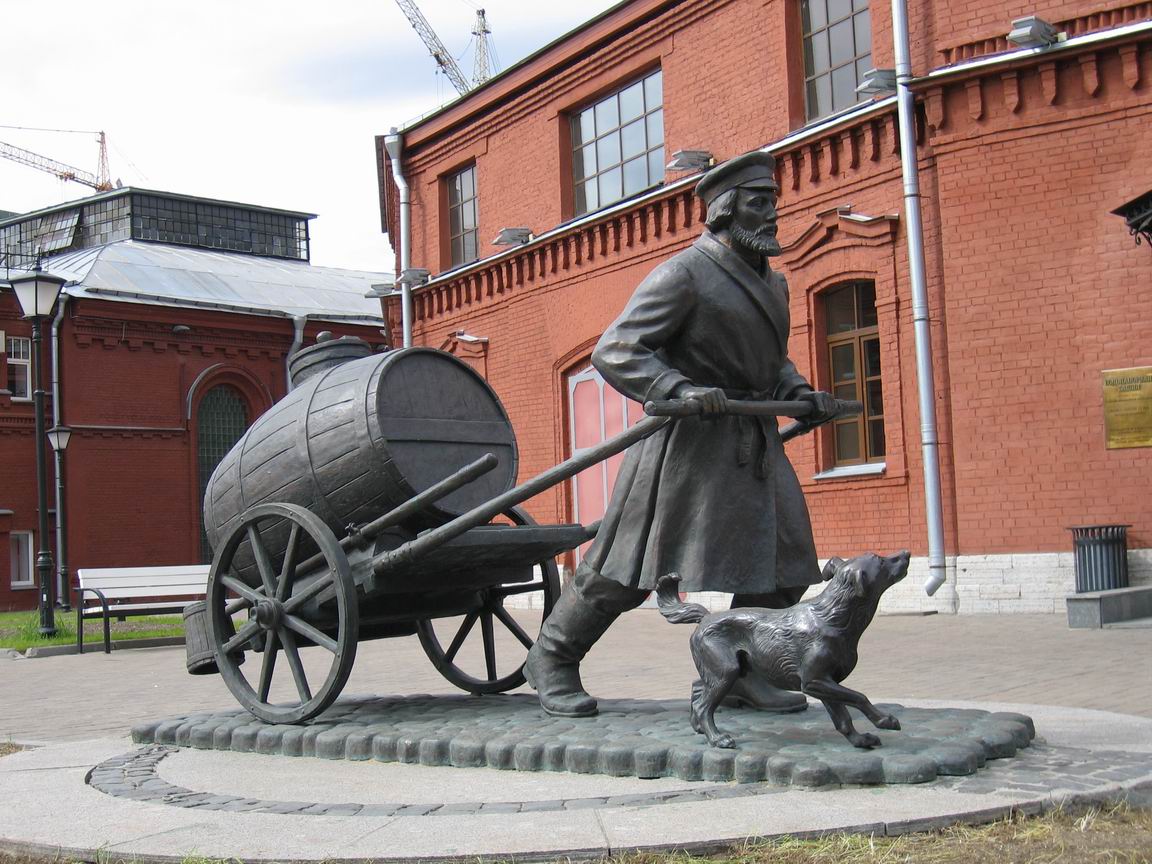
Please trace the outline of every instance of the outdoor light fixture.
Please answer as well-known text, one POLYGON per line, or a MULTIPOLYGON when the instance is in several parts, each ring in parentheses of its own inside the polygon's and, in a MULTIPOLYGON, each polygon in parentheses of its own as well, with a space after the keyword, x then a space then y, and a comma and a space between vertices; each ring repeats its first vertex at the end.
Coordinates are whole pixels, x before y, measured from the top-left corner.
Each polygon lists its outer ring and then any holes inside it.
POLYGON ((56 633, 53 604, 54 585, 52 577, 54 568, 52 555, 48 547, 48 510, 46 480, 45 415, 41 363, 41 324, 43 319, 51 315, 66 279, 42 271, 38 259, 33 271, 10 279, 25 318, 32 321, 32 370, 35 413, 35 448, 37 481, 39 549, 36 560, 39 590, 39 635, 50 638, 56 633))
POLYGON ((38 265, 35 270, 23 275, 11 277, 10 282, 17 295, 24 317, 35 320, 50 315, 66 280, 42 271, 38 265))
POLYGON ((1125 219, 1129 232, 1134 238, 1137 246, 1146 241, 1152 250, 1152 189, 1126 203, 1120 207, 1110 212, 1125 219))
POLYGON ((716 163, 711 151, 701 150, 678 150, 673 153, 673 158, 666 166, 666 170, 686 171, 691 170, 703 170, 711 167, 716 163))
POLYGON ((59 452, 65 451, 69 443, 72 432, 71 428, 63 425, 59 425, 49 429, 46 433, 48 439, 54 451, 59 452))
POLYGON ((409 287, 417 287, 427 283, 430 278, 430 270, 423 268, 409 268, 401 273, 399 279, 397 280, 400 285, 405 285, 409 287))
POLYGON ((1009 42, 1024 48, 1047 47, 1065 39, 1065 34, 1057 31, 1052 24, 1036 16, 1028 16, 1012 20, 1012 28, 1006 37, 1009 42))
POLYGON ((191 332, 191 326, 181 324, 177 324, 172 326, 171 330, 173 334, 178 335, 182 335, 191 332))
POLYGON ((489 341, 488 337, 480 337, 470 334, 463 330, 458 330, 453 333, 453 338, 461 342, 472 344, 487 344, 489 341))
POLYGON ((379 298, 389 296, 393 294, 397 283, 393 280, 388 282, 372 284, 369 291, 364 296, 367 298, 379 298))
POLYGON ((492 241, 492 245, 499 246, 512 246, 523 245, 531 241, 534 237, 530 228, 522 227, 514 227, 512 228, 502 228, 499 232, 496 238, 492 241))
POLYGON ((889 95, 895 93, 897 88, 896 73, 895 69, 871 69, 864 73, 862 81, 854 92, 863 95, 889 95))

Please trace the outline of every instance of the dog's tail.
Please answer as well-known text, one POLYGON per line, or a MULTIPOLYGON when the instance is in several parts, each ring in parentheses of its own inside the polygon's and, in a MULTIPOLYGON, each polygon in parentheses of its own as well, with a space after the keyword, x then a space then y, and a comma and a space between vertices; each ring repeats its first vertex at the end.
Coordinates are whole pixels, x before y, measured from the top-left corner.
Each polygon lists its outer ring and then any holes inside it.
POLYGON ((695 603, 686 603, 681 601, 677 590, 680 580, 679 574, 671 573, 662 577, 657 584, 657 599, 660 613, 669 621, 675 624, 688 623, 697 623, 708 614, 708 610, 703 606, 695 603))

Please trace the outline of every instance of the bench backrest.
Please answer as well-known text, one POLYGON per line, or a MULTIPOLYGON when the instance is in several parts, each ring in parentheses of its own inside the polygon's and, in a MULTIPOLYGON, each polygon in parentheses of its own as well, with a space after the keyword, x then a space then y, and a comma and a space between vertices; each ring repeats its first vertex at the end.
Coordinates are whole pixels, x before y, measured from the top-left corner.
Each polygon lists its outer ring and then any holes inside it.
MULTIPOLYGON (((84 568, 77 571, 78 587, 99 589, 109 600, 150 597, 203 596, 206 591, 209 565, 180 565, 170 566, 123 568, 84 568)), ((85 599, 95 599, 93 595, 87 595, 85 599)))

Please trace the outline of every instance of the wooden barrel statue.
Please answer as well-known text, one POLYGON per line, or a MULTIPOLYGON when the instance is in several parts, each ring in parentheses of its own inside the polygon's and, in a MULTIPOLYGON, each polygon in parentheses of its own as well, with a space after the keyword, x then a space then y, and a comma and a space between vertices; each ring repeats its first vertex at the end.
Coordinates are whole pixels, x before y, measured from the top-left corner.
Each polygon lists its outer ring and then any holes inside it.
MULTIPOLYGON (((497 396, 477 372, 448 353, 426 348, 407 348, 344 362, 313 375, 258 418, 217 467, 208 484, 204 502, 204 523, 209 542, 214 549, 248 507, 265 502, 297 504, 315 513, 340 537, 348 525, 369 522, 489 451, 499 458, 499 466, 443 499, 420 516, 411 527, 420 528, 442 523, 512 488, 517 475, 517 449, 512 426, 497 396)), ((265 536, 265 542, 274 558, 282 554, 287 537, 265 536)))

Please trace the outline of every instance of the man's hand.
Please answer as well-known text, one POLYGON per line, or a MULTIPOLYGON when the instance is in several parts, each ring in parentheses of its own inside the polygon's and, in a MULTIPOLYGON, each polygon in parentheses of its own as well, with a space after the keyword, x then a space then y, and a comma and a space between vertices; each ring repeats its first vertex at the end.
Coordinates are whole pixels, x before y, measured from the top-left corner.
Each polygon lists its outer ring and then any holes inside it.
POLYGON ((798 400, 808 402, 813 406, 812 413, 803 418, 807 423, 818 424, 832 419, 837 415, 838 401, 829 393, 822 391, 812 391, 796 395, 798 400))
POLYGON ((702 406, 702 414, 707 417, 715 417, 726 413, 727 405, 727 398, 723 389, 710 387, 699 387, 689 385, 678 387, 674 394, 675 398, 685 400, 693 400, 699 402, 702 406))

